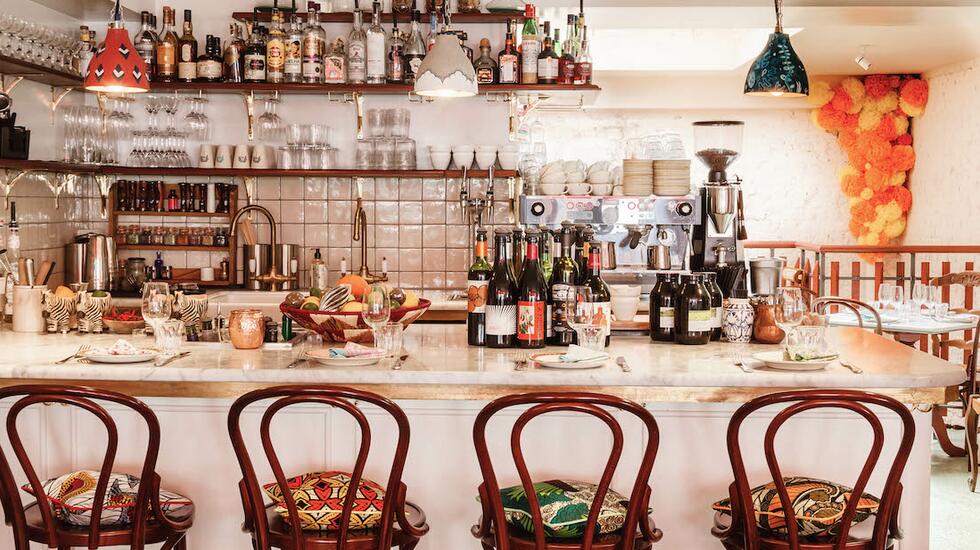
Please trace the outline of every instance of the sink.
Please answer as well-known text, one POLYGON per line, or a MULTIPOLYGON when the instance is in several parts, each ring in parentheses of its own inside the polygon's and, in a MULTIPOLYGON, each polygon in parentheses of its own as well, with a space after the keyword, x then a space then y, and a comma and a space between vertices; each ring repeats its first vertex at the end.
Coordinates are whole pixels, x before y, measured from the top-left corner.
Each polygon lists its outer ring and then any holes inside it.
POLYGON ((209 316, 213 318, 218 312, 226 318, 232 309, 258 309, 265 315, 277 321, 281 316, 279 306, 291 291, 262 291, 228 290, 209 293, 208 298, 209 303, 208 310, 209 316))

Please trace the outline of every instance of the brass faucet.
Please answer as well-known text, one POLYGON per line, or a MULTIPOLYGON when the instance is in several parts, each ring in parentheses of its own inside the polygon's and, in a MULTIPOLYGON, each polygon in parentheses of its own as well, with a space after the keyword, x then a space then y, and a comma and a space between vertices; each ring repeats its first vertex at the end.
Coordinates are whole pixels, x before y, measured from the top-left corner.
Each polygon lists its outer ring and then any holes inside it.
POLYGON ((367 266, 367 240, 366 236, 367 220, 366 212, 363 207, 362 199, 359 195, 356 202, 356 206, 353 218, 353 228, 352 237, 353 241, 360 241, 360 266, 358 270, 358 275, 365 279, 370 284, 389 280, 386 272, 380 275, 372 274, 367 266))
POLYGON ((233 237, 237 235, 237 226, 242 216, 246 213, 254 210, 265 216, 269 222, 270 226, 271 251, 270 255, 271 259, 271 266, 268 274, 262 275, 257 275, 253 278, 262 283, 269 284, 269 291, 274 291, 279 290, 282 284, 289 281, 295 280, 295 276, 285 275, 278 274, 278 264, 277 257, 278 253, 277 240, 277 226, 272 214, 268 209, 258 205, 253 204, 246 206, 238 211, 231 221, 229 235, 233 237))

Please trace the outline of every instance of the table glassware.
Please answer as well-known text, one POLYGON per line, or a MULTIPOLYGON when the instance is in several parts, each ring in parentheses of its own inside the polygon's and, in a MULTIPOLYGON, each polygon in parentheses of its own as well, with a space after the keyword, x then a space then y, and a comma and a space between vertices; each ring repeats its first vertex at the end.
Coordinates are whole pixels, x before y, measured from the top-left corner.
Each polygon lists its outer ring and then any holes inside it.
POLYGON ((410 123, 411 118, 409 109, 404 108, 385 109, 385 135, 392 137, 408 137, 409 133, 410 123))
POLYGON ((362 308, 362 316, 366 324, 370 327, 377 338, 377 329, 385 324, 389 321, 391 312, 391 305, 387 290, 383 285, 375 284, 370 287, 363 297, 362 308))
POLYGON ((942 288, 936 285, 929 285, 927 288, 927 298, 926 302, 928 315, 934 317, 936 308, 942 303, 942 288))
POLYGON ((596 299, 595 294, 589 286, 574 286, 567 295, 568 299, 560 305, 564 308, 566 318, 569 325, 576 333, 578 345, 596 351, 601 351, 605 348, 606 324, 597 313, 595 305, 596 299))
MULTIPOLYGON (((257 118, 256 137, 261 140, 276 142, 281 141, 286 138, 286 127, 277 112, 277 108, 280 100, 277 92, 266 98, 264 104, 265 111, 257 118)), ((289 125, 292 126, 302 126, 300 125, 289 125)))
POLYGON ((231 311, 228 319, 229 337, 235 349, 256 349, 262 346, 265 333, 265 322, 264 315, 261 310, 253 309, 239 309, 231 311))
POLYGON ((774 313, 775 323, 784 333, 788 333, 790 329, 799 326, 802 322, 807 310, 801 289, 797 287, 780 287, 776 290, 774 313))
POLYGON ((928 300, 928 284, 917 282, 913 285, 910 297, 910 310, 913 318, 922 318, 922 306, 927 304, 928 300))
POLYGON ((402 339, 404 327, 401 323, 395 322, 385 322, 372 328, 374 336, 375 348, 383 351, 387 357, 396 357, 400 354, 402 347, 402 339))
POLYGON ((160 353, 166 356, 170 356, 175 355, 180 352, 181 345, 185 338, 186 330, 184 323, 180 320, 174 319, 168 319, 157 325, 155 329, 155 344, 160 353))
POLYGON ((937 321, 945 321, 949 314, 950 308, 949 304, 945 303, 939 303, 934 306, 933 312, 933 318, 937 321))
POLYGON ((787 332, 785 350, 791 358, 801 358, 804 360, 825 357, 832 354, 826 339, 826 332, 827 328, 824 326, 796 326, 787 332))
POLYGON ((142 295, 141 312, 144 319, 153 329, 155 334, 163 322, 170 319, 173 309, 173 297, 171 296, 168 283, 160 282, 143 282, 142 295))
POLYGON ((879 312, 888 309, 893 305, 894 293, 894 285, 887 283, 881 283, 878 288, 878 296, 879 312))

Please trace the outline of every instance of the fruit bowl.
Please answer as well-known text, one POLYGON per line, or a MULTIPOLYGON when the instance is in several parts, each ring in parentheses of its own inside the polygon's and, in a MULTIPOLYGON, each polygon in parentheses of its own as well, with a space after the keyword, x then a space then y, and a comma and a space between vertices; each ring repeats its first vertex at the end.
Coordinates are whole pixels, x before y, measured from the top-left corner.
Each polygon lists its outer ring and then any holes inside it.
MULTIPOLYGON (((294 308, 283 304, 279 306, 281 312, 303 328, 313 331, 336 342, 353 342, 365 344, 373 343, 373 335, 369 327, 365 322, 361 312, 325 311, 316 311, 294 308)), ((418 305, 413 307, 402 307, 391 311, 390 322, 399 322, 405 328, 421 317, 431 305, 431 301, 421 298, 418 305)))

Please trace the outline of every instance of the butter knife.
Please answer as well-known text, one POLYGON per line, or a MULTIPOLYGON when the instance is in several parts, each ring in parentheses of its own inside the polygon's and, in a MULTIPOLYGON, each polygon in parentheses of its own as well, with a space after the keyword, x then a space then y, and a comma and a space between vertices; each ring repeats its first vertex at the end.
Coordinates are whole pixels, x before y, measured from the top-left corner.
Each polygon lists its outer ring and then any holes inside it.
POLYGON ((406 353, 398 357, 398 358, 392 366, 392 370, 400 370, 404 361, 408 358, 408 354, 406 353))
POLYGON ((182 352, 168 358, 161 363, 159 363, 155 366, 161 367, 166 365, 178 359, 188 356, 192 352, 186 351, 187 352, 182 352))

